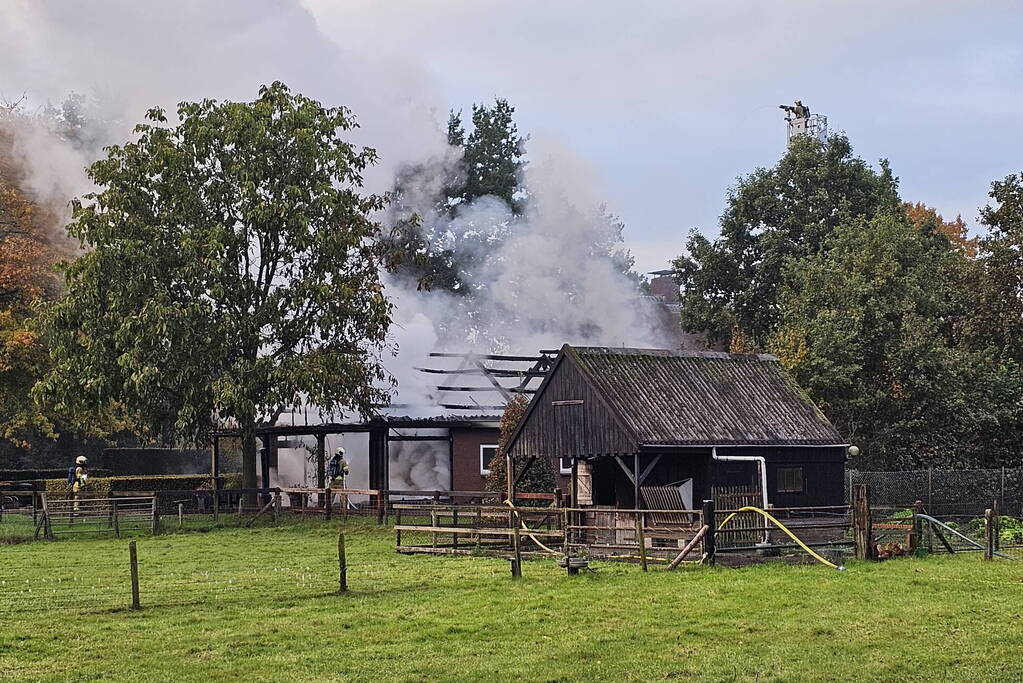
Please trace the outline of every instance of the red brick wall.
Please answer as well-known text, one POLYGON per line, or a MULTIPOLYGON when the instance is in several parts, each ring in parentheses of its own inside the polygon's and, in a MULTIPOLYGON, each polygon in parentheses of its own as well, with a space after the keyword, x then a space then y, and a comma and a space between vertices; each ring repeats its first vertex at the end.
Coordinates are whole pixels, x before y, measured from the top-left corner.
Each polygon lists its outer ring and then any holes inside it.
MULTIPOLYGON (((480 473, 480 446, 486 444, 497 445, 499 437, 499 430, 495 428, 479 428, 471 429, 451 430, 452 442, 452 472, 453 490, 462 491, 482 491, 486 477, 480 473)), ((560 476, 556 477, 557 484, 567 495, 570 484, 570 476, 560 476)))
POLYGON ((500 431, 496 428, 469 429, 451 430, 452 442, 452 474, 453 490, 464 491, 482 491, 485 478, 480 472, 480 446, 486 444, 497 445, 500 431))

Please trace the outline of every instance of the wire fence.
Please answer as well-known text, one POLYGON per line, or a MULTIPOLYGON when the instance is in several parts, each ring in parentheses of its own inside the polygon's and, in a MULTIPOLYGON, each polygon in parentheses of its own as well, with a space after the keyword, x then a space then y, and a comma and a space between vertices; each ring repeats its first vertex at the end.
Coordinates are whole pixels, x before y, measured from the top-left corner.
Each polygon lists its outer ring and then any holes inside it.
POLYGON ((1023 517, 1023 468, 953 470, 935 469, 900 471, 868 471, 848 470, 846 474, 846 501, 851 501, 853 486, 864 483, 870 487, 872 503, 879 506, 910 508, 918 501, 922 502, 929 514, 976 518, 997 501, 1001 514, 1017 518, 1023 517))

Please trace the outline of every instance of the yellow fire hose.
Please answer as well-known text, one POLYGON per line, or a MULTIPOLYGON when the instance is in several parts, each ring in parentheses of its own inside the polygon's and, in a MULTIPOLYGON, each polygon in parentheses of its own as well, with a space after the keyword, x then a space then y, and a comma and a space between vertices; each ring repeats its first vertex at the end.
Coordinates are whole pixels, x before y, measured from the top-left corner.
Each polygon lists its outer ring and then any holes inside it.
MULTIPOLYGON (((526 531, 526 535, 530 537, 537 545, 547 552, 554 555, 564 555, 563 552, 553 550, 545 545, 529 532, 530 530, 526 524, 519 518, 519 522, 523 530, 526 531)), ((509 501, 505 499, 505 502, 517 515, 518 511, 516 507, 509 501)))
POLYGON ((784 532, 804 550, 819 562, 839 571, 844 571, 845 567, 834 564, 823 557, 808 546, 784 525, 767 512, 759 508, 752 506, 745 506, 728 515, 723 522, 719 525, 718 530, 723 529, 739 512, 756 512, 774 524, 784 532))
MULTIPOLYGON (((839 571, 844 571, 845 567, 834 564, 816 552, 808 546, 783 524, 767 512, 759 508, 751 506, 745 506, 728 515, 723 522, 719 525, 718 530, 723 529, 739 512, 755 512, 761 515, 778 527, 802 548, 806 552, 821 563, 839 571)), ((529 527, 522 521, 520 516, 519 522, 522 529, 540 548, 553 555, 564 555, 563 552, 553 550, 544 544, 540 540, 530 533, 529 527)), ((513 511, 517 512, 517 508, 508 500, 504 501, 513 511)), ((661 558, 647 558, 648 560, 661 558)))

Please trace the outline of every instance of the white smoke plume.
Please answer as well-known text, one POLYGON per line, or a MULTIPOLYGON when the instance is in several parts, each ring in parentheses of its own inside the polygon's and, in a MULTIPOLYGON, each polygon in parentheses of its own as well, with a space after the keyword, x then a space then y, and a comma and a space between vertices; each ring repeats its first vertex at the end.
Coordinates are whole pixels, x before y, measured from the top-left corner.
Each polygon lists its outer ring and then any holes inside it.
MULTIPOLYGON (((530 143, 524 186, 528 196, 523 213, 515 217, 499 199, 483 198, 442 219, 429 214, 457 152, 447 146, 443 126, 451 103, 443 102, 425 67, 412 57, 387 59, 341 47, 320 32, 313 17, 300 3, 286 0, 178 0, 172 3, 140 3, 133 0, 105 0, 83 3, 72 0, 8 0, 0 27, 0 98, 12 101, 24 96, 30 108, 59 103, 71 92, 83 93, 90 104, 88 137, 98 144, 73 146, 41 131, 22 130, 17 146, 37 197, 65 210, 70 199, 92 188, 83 169, 98 156, 100 144, 126 141, 149 107, 162 106, 172 113, 179 100, 252 99, 260 85, 277 80, 328 105, 345 105, 355 113, 361 127, 349 139, 376 148, 382 161, 366 175, 366 191, 389 191, 399 170, 413 165, 436 168, 437 173, 421 173, 405 199, 429 220, 443 220, 451 234, 507 225, 509 238, 501 244, 479 243, 485 272, 475 273, 475 298, 390 285, 387 291, 396 305, 392 340, 400 352, 386 363, 399 384, 395 401, 412 406, 408 413, 435 414, 430 378, 414 370, 430 350, 533 352, 567 343, 671 347, 674 342, 655 312, 636 296, 635 286, 605 258, 593 258, 592 246, 604 238, 607 226, 590 169, 569 150, 554 143, 530 143)), ((412 441, 392 453, 392 483, 444 489, 449 481, 446 460, 424 458, 412 441)))

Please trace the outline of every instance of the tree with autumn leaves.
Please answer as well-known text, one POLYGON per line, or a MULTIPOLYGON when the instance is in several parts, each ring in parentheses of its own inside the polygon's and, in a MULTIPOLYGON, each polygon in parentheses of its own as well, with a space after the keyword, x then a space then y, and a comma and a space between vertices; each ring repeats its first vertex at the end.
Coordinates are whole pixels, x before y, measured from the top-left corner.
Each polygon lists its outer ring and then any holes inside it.
POLYGON ((14 139, 10 124, 15 112, 7 112, 0 119, 0 438, 20 447, 27 445, 26 439, 34 434, 55 436, 53 418, 32 399, 31 389, 48 366, 47 350, 31 325, 35 305, 45 300, 52 300, 60 289, 53 267, 63 255, 54 242, 58 228, 54 215, 31 200, 23 189, 24 179, 15 159, 13 147, 14 139))

